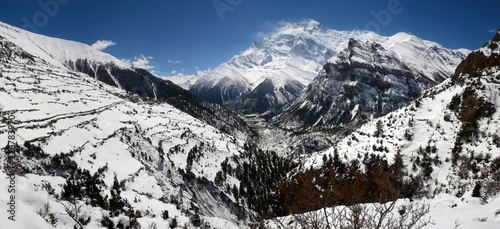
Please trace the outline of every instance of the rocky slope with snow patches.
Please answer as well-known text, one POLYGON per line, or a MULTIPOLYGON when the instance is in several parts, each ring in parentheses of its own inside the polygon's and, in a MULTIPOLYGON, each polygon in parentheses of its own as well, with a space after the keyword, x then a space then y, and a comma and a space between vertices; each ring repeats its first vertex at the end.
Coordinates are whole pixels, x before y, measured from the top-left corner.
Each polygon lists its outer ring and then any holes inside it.
POLYGON ((378 42, 360 39, 351 39, 345 49, 328 61, 315 79, 298 97, 285 107, 283 112, 276 119, 280 126, 289 129, 304 131, 309 130, 320 130, 335 131, 350 125, 355 125, 361 121, 384 115, 415 99, 421 91, 436 85, 449 77, 459 63, 465 58, 466 50, 449 50, 436 43, 423 40, 413 35, 406 33, 399 33, 391 37, 386 38, 378 42))
MULTIPOLYGON (((2 225, 9 228, 66 228, 81 225, 87 228, 101 228, 107 225, 138 225, 147 228, 155 224, 160 228, 174 226, 208 224, 220 228, 238 228, 237 223, 244 224, 254 217, 252 211, 238 204, 230 192, 213 184, 216 174, 220 170, 222 161, 244 152, 242 139, 225 133, 169 104, 139 96, 98 81, 88 75, 70 70, 46 53, 31 50, 33 42, 18 41, 1 32, 0 37, 0 105, 2 112, 2 121, 0 125, 0 146, 14 150, 0 152, 1 167, 0 184, 2 196, 7 196, 9 181, 5 173, 15 173, 17 210, 16 221, 7 220, 8 212, 1 210, 2 225), (114 182, 115 175, 122 194, 117 197, 114 182), (13 126, 15 130, 14 135, 9 132, 13 126), (16 136, 9 144, 9 136, 16 136), (125 206, 113 210, 120 203, 125 206)), ((228 185, 239 185, 239 180, 227 180, 228 185)), ((2 198, 1 205, 7 207, 7 200, 2 198)))
MULTIPOLYGON (((500 54, 498 50, 500 43, 500 29, 493 38, 480 49, 469 54, 451 77, 432 89, 425 90, 416 100, 387 115, 368 122, 327 150, 309 155, 305 155, 296 160, 294 169, 289 173, 276 198, 282 205, 276 208, 276 212, 286 213, 305 212, 339 204, 352 204, 370 202, 383 202, 404 197, 420 202, 431 202, 429 216, 435 219, 436 224, 425 228, 453 227, 453 225, 467 225, 472 228, 493 228, 500 222, 494 213, 499 211, 497 204, 500 191, 500 106, 500 54), (310 200, 300 208, 292 203, 310 200), (472 212, 484 212, 480 214, 469 214, 472 212), (310 197, 311 193, 316 194, 316 198, 310 197)), ((283 220, 297 219, 292 216, 283 220)))

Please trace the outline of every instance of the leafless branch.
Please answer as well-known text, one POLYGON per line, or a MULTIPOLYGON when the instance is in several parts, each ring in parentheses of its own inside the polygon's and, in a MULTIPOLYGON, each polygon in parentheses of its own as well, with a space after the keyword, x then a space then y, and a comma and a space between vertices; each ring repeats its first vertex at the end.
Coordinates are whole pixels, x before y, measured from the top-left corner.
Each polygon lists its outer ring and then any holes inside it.
POLYGON ((81 224, 78 219, 79 219, 79 215, 83 206, 78 200, 76 200, 69 202, 65 203, 61 202, 67 214, 78 224, 79 228, 83 228, 83 224, 82 226, 81 224))

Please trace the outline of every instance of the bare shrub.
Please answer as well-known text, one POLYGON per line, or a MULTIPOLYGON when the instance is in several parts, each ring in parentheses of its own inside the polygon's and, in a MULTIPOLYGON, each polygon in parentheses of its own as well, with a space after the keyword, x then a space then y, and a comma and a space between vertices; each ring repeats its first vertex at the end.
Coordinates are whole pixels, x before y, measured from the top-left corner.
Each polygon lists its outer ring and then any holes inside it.
POLYGON ((430 224, 434 224, 430 216, 426 217, 430 210, 430 204, 415 202, 413 201, 403 200, 398 202, 394 201, 388 202, 384 204, 375 203, 365 204, 360 204, 349 206, 337 206, 330 208, 301 214, 293 215, 293 226, 278 220, 272 220, 278 228, 304 228, 321 229, 325 228, 344 229, 356 228, 359 229, 380 229, 384 228, 405 229, 420 229, 430 224))

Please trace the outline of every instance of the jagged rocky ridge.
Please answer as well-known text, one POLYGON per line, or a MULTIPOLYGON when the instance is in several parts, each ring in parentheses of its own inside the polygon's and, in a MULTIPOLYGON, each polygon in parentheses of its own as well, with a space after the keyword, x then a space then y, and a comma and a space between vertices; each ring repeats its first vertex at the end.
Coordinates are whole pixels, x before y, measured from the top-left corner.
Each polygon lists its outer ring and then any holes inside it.
POLYGON ((459 51, 447 50, 434 43, 424 41, 410 34, 401 33, 381 42, 375 42, 352 39, 348 42, 348 47, 331 59, 325 64, 315 80, 294 100, 287 105, 279 116, 275 120, 281 127, 298 131, 337 131, 354 126, 362 121, 382 116, 417 98, 422 91, 436 85, 449 77, 458 63, 465 58, 465 51, 459 51))

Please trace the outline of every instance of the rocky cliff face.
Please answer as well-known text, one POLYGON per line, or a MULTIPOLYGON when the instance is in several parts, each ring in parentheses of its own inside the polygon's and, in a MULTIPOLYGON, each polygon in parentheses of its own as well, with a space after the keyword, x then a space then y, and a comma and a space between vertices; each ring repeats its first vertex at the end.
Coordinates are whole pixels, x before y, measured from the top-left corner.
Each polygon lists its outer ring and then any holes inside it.
POLYGON ((266 79, 253 90, 247 94, 233 100, 227 101, 224 105, 231 110, 244 114, 262 114, 268 112, 271 116, 284 104, 289 101, 294 99, 302 90, 305 87, 299 81, 289 80, 285 85, 281 86, 277 85, 276 82, 271 79, 266 79))
POLYGON ((489 67, 496 66, 500 66, 500 32, 497 32, 493 39, 485 44, 478 50, 469 54, 465 60, 458 66, 455 72, 455 75, 463 74, 467 74, 473 76, 478 76, 477 73, 481 70, 489 67))
POLYGON ((324 65, 317 78, 302 92, 300 96, 286 107, 282 114, 277 117, 276 121, 284 128, 303 131, 308 130, 337 130, 347 125, 355 125, 361 121, 382 116, 417 98, 420 92, 441 82, 451 74, 451 68, 445 69, 437 67, 431 67, 427 69, 420 68, 428 63, 432 66, 431 62, 438 60, 452 66, 455 61, 466 57, 460 52, 455 52, 432 46, 422 49, 416 48, 423 42, 410 34, 402 34, 409 37, 409 41, 399 41, 395 42, 386 41, 381 43, 351 39, 346 48, 324 65), (414 46, 410 49, 417 51, 411 55, 423 57, 417 63, 412 63, 399 48, 400 44, 404 46, 414 46), (426 54, 421 52, 429 52, 433 55, 426 54))

